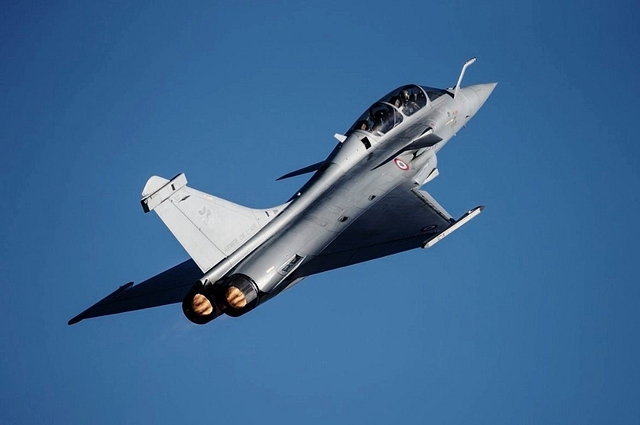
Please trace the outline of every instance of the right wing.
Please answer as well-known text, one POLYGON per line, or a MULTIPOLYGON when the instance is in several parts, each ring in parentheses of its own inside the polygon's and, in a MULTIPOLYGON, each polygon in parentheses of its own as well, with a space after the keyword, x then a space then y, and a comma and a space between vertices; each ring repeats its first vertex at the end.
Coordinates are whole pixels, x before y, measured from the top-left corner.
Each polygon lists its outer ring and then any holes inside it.
POLYGON ((441 207, 433 197, 412 183, 405 183, 393 190, 378 201, 360 216, 318 255, 300 266, 294 273, 290 280, 386 256, 420 247, 425 248, 430 247, 463 225, 482 211, 483 206, 472 209, 456 220, 441 207))
POLYGON ((132 282, 127 283, 109 295, 70 320, 69 325, 77 323, 83 319, 126 312, 182 302, 184 297, 198 279, 202 277, 202 272, 193 260, 188 260, 134 286, 132 282))

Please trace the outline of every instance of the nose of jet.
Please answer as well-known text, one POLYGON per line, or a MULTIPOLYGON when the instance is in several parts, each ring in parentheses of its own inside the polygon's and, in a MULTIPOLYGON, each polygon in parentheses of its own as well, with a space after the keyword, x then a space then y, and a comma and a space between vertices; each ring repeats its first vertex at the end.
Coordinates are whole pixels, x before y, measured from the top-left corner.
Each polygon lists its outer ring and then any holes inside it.
POLYGON ((481 84, 464 87, 460 90, 464 95, 467 100, 468 113, 467 113, 469 118, 475 115, 477 112, 483 105, 491 94, 497 84, 498 83, 487 83, 485 84, 481 84))
POLYGON ((477 108, 478 110, 483 105, 496 87, 497 83, 487 83, 485 84, 481 84, 470 86, 470 87, 475 93, 478 99, 477 108))

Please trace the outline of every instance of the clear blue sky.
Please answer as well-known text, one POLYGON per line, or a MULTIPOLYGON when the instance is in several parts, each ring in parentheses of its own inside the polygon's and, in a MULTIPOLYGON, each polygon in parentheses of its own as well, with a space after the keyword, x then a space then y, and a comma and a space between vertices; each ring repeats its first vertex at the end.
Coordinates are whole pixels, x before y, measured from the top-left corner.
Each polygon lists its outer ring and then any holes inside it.
POLYGON ((637 115, 640 110, 638 2, 493 1, 478 2, 370 1, 234 2, 236 6, 215 6, 213 2, 13 2, 5 4, 0 15, 0 199, 0 320, 0 423, 177 423, 384 424, 401 422, 503 424, 637 424, 640 420, 640 289, 638 282, 640 187, 637 115), (123 283, 142 280, 185 259, 187 255, 156 216, 143 214, 138 198, 147 178, 154 174, 170 177, 184 171, 193 187, 255 208, 281 204, 305 181, 303 177, 275 183, 277 176, 325 158, 336 142, 331 135, 345 131, 369 104, 402 83, 453 86, 464 61, 474 55, 479 59, 467 72, 465 84, 500 82, 477 117, 439 154, 440 177, 426 187, 455 217, 477 204, 488 205, 481 217, 430 250, 417 250, 313 277, 240 319, 221 318, 202 328, 187 322, 178 305, 90 320, 68 327, 67 320, 123 283))

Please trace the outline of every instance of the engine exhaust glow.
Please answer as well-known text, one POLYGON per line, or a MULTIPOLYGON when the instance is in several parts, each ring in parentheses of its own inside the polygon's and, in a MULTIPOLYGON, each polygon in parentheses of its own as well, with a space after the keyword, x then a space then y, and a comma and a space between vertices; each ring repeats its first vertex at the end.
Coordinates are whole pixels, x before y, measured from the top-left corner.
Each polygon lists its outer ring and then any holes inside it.
POLYGON ((225 295, 228 304, 235 309, 239 309, 244 308, 247 304, 247 300, 245 294, 241 290, 234 286, 230 286, 227 290, 225 295))
POLYGON ((192 311, 198 315, 203 316, 210 315, 213 311, 213 306, 211 302, 203 295, 197 292, 193 297, 192 302, 191 300, 192 311))

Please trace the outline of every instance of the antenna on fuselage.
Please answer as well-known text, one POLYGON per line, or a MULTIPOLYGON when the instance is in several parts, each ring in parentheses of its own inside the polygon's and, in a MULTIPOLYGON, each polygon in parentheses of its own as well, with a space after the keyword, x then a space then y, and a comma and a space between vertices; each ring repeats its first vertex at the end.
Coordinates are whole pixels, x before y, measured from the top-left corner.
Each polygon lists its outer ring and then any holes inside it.
POLYGON ((458 80, 455 87, 454 88, 454 98, 457 96, 460 86, 462 80, 467 67, 471 65, 475 62, 477 58, 473 57, 468 60, 467 60, 463 66, 458 80))

